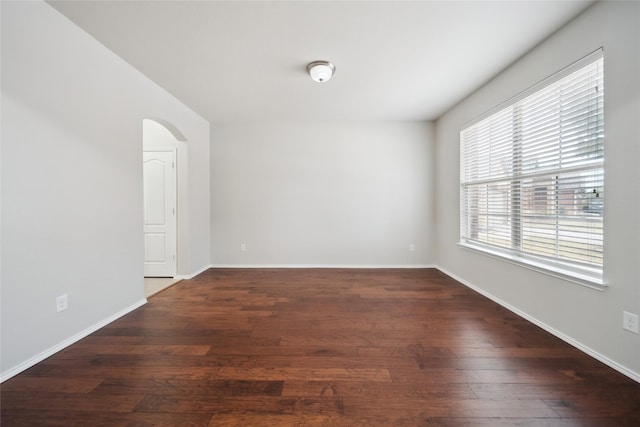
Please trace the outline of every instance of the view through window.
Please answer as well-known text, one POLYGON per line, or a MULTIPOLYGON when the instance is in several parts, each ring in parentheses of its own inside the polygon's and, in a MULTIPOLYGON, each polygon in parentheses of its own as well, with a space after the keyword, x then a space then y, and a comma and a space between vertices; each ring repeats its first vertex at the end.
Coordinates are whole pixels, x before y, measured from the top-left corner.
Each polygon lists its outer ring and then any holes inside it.
POLYGON ((603 262, 604 178, 604 148, 603 59, 602 50, 598 50, 514 99, 507 105, 462 129, 460 137, 461 151, 461 244, 551 271, 591 282, 601 283, 603 262))

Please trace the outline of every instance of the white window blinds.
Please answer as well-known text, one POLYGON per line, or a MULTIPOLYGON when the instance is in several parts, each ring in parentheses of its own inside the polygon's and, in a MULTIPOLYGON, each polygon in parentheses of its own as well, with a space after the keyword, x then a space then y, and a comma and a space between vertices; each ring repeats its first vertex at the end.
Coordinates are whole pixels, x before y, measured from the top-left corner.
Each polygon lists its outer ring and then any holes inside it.
POLYGON ((599 50, 519 96, 485 118, 461 130, 461 244, 565 275, 598 283, 602 283, 603 249, 604 159, 603 110, 603 56, 599 50))

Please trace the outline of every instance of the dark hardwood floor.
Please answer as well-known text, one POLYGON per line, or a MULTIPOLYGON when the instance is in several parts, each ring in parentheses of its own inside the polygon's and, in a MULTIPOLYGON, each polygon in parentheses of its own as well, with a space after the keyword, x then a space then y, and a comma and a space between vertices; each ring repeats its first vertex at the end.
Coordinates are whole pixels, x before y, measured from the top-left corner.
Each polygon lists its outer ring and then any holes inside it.
POLYGON ((640 385, 479 295, 436 270, 258 269, 212 269, 191 280, 183 281, 151 298, 148 304, 0 385, 2 427, 47 425, 64 426, 177 425, 226 426, 517 426, 640 426, 640 385))

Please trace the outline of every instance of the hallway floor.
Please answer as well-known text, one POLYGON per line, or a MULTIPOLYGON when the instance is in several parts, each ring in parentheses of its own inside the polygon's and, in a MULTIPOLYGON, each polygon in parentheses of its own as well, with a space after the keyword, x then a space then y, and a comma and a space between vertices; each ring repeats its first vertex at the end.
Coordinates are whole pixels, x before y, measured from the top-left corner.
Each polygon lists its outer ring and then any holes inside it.
POLYGON ((178 282, 180 280, 171 277, 163 278, 149 277, 145 277, 144 279, 145 297, 148 298, 169 287, 178 282))

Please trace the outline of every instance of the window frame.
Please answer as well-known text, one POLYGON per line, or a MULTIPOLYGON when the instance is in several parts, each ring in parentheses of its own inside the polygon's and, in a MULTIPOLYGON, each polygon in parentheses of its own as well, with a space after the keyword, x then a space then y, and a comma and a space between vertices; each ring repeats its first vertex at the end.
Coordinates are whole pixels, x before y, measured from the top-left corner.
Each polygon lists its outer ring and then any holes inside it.
MULTIPOLYGON (((521 102, 531 96, 542 92, 549 87, 574 73, 598 61, 602 61, 602 69, 604 69, 604 54, 602 47, 577 61, 462 126, 460 130, 460 239, 458 243, 461 247, 556 277, 603 291, 607 284, 604 279, 604 254, 599 268, 583 264, 578 261, 571 262, 558 257, 546 257, 530 253, 522 249, 523 220, 526 216, 521 205, 523 201, 522 195, 523 187, 521 170, 512 171, 508 176, 500 181, 509 182, 508 209, 511 230, 509 236, 514 247, 510 249, 481 242, 473 239, 472 225, 468 223, 469 219, 467 205, 473 202, 466 200, 473 198, 464 190, 484 180, 466 181, 464 133, 487 119, 497 116, 511 108, 509 115, 513 121, 518 120, 519 114, 513 110, 520 108, 521 102)), ((604 136, 598 146, 603 151, 600 156, 583 168, 579 167, 558 168, 554 171, 568 174, 585 169, 600 176, 603 186, 605 173, 604 150, 605 145, 604 136)), ((522 144, 516 135, 518 127, 513 123, 508 139, 514 158, 521 156, 522 144)), ((534 195, 533 204, 537 203, 538 191, 533 181, 531 189, 534 195)), ((604 210, 602 210, 602 247, 604 252, 604 210)), ((559 198, 558 185, 560 173, 555 178, 556 192, 554 197, 559 198)), ((598 111, 604 115, 604 94, 600 94, 602 105, 598 111)), ((523 165, 520 159, 511 165, 514 169, 523 165)), ((494 213, 487 211, 487 222, 494 213)), ((601 130, 604 134, 604 118, 602 118, 601 130)), ((578 219, 584 219, 587 215, 579 215, 578 219)), ((562 240, 556 237, 556 246, 562 240)), ((601 199, 602 208, 605 202, 601 199)), ((541 175, 548 174, 544 170, 541 175)), ((601 79, 604 81, 604 72, 601 79)))

